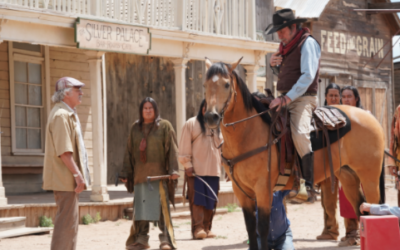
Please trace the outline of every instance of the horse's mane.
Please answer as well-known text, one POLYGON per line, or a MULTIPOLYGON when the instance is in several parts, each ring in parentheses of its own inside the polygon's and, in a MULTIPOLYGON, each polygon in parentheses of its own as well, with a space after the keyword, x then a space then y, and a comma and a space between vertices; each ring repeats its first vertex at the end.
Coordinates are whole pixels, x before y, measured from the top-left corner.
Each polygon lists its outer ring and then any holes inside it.
MULTIPOLYGON (((234 71, 233 70, 233 75, 235 76, 239 89, 243 97, 243 100, 246 108, 249 112, 252 108, 255 108, 258 114, 259 113, 264 111, 268 109, 252 95, 249 90, 247 86, 238 74, 234 71)), ((264 114, 260 116, 265 123, 269 125, 271 125, 272 124, 272 120, 269 114, 267 113, 264 114)))
MULTIPOLYGON (((267 108, 254 97, 250 92, 245 83, 237 73, 236 71, 232 71, 234 77, 235 77, 239 90, 242 95, 244 105, 246 110, 251 111, 254 107, 258 113, 266 110, 267 108)), ((229 73, 228 69, 230 69, 233 67, 229 64, 226 64, 222 62, 217 62, 219 63, 215 63, 208 69, 206 77, 207 80, 211 79, 215 75, 221 74, 222 76, 227 78, 229 77, 229 73)), ((267 124, 271 125, 272 121, 270 116, 267 112, 266 114, 261 115, 262 120, 267 124)))

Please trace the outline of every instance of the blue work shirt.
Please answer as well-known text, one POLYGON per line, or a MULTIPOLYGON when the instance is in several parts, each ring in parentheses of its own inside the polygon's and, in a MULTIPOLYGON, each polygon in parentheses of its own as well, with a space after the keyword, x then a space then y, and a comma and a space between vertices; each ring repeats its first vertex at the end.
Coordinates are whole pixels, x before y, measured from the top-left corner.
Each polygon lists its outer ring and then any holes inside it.
POLYGON ((300 63, 301 71, 301 75, 297 82, 293 86, 292 88, 286 95, 293 101, 304 94, 307 90, 315 78, 318 70, 319 64, 319 60, 321 56, 321 51, 320 47, 318 43, 314 38, 309 36, 305 41, 302 46, 301 51, 301 59, 300 63))
POLYGON ((287 217, 284 205, 283 204, 283 198, 287 195, 289 194, 290 190, 287 190, 283 191, 277 191, 273 193, 273 198, 271 211, 270 216, 270 225, 269 230, 268 241, 275 241, 280 237, 285 234, 287 230, 290 225, 290 221, 287 217))
POLYGON ((370 206, 370 214, 373 215, 394 215, 398 217, 400 220, 400 208, 394 206, 392 207, 387 204, 381 204, 379 205, 375 204, 370 206))

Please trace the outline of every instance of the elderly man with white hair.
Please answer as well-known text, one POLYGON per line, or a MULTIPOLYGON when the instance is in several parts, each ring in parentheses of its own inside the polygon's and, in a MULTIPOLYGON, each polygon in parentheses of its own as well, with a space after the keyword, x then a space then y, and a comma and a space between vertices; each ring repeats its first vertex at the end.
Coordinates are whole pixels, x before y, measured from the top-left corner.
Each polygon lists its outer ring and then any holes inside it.
POLYGON ((57 211, 51 245, 51 250, 72 250, 76 249, 78 227, 79 223, 79 205, 78 195, 90 185, 90 179, 88 165, 88 159, 84 143, 79 119, 75 109, 77 105, 81 104, 83 83, 71 77, 63 77, 57 81, 54 95, 52 97, 52 101, 56 103, 49 116, 46 129, 45 151, 43 177, 43 189, 53 191, 57 207, 57 211))

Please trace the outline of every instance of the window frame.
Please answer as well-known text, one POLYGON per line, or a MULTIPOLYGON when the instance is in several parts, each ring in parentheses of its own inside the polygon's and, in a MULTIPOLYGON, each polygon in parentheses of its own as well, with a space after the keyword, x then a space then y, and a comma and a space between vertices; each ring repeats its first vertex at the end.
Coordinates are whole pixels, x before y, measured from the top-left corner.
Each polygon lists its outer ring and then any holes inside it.
MULTIPOLYGON (((41 53, 35 52, 26 51, 18 49, 13 49, 13 45, 12 42, 9 42, 9 68, 10 90, 10 98, 11 132, 11 151, 12 155, 36 155, 40 156, 44 155, 45 145, 45 129, 47 121, 47 115, 48 111, 47 102, 47 98, 50 98, 46 94, 47 87, 46 78, 46 67, 44 51, 43 46, 41 46, 41 53), (30 63, 41 64, 41 83, 42 105, 38 106, 31 106, 34 107, 40 107, 41 111, 40 120, 41 124, 40 128, 41 132, 41 149, 23 149, 17 148, 16 127, 16 114, 15 91, 14 66, 15 61, 30 63)), ((30 107, 29 103, 26 107, 30 107)))

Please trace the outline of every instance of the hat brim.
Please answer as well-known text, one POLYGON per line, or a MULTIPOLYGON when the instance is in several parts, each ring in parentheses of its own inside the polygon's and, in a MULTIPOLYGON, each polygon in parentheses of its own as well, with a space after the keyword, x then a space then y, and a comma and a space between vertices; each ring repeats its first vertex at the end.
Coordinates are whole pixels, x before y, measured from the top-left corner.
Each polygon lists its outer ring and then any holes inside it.
POLYGON ((278 31, 284 28, 293 24, 306 22, 307 20, 308 19, 301 18, 300 19, 296 19, 292 20, 280 25, 275 26, 272 24, 268 25, 264 32, 267 35, 269 35, 278 31))

